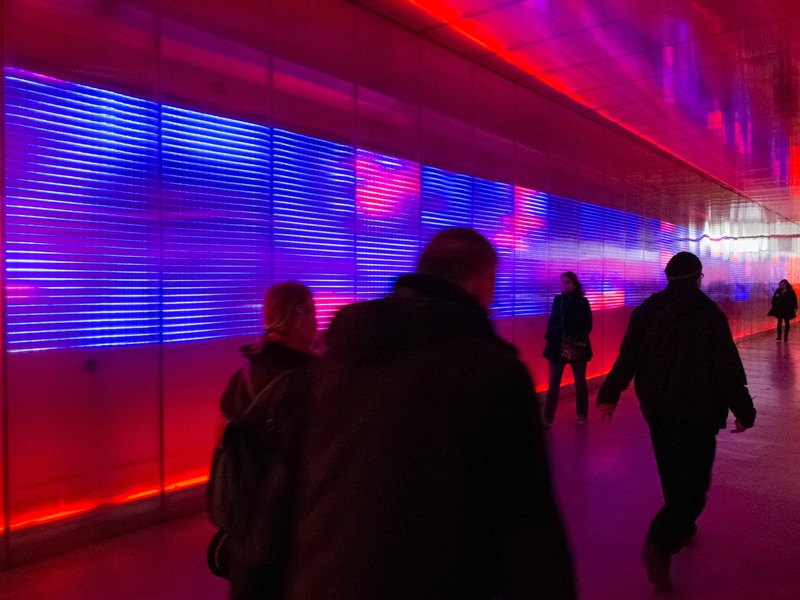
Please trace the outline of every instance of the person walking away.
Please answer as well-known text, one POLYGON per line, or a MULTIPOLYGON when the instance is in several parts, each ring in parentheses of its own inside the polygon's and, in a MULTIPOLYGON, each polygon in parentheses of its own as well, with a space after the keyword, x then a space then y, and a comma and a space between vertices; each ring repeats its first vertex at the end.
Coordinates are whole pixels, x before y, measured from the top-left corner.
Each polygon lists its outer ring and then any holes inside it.
POLYGON ((773 316, 777 318, 777 341, 781 341, 782 327, 782 323, 785 322, 785 329, 783 329, 783 341, 788 341, 788 337, 790 325, 790 321, 796 318, 796 314, 798 306, 797 298, 796 294, 788 280, 784 279, 780 281, 778 287, 772 297, 772 306, 767 316, 773 316))
POLYGON ((531 378, 514 347, 496 336, 488 312, 493 298, 497 256, 489 241, 472 229, 454 228, 439 232, 422 252, 416 273, 400 276, 387 297, 343 307, 326 332, 327 352, 322 359, 311 400, 301 472, 301 498, 292 543, 293 551, 285 600, 414 600, 573 599, 576 594, 571 556, 557 507, 531 378))
POLYGON ((584 290, 575 273, 570 271, 561 274, 561 293, 554 298, 545 336, 546 342, 543 355, 549 362, 549 382, 543 420, 544 427, 551 428, 559 399, 561 383, 566 364, 570 364, 573 373, 576 397, 576 416, 575 425, 585 425, 588 419, 589 401, 588 386, 586 378, 587 363, 592 359, 592 351, 589 336, 592 330, 592 313, 590 305, 584 294, 584 290), (570 354, 570 348, 564 344, 575 344, 577 341, 578 355, 570 354))
POLYGON ((602 416, 601 422, 611 418, 621 394, 633 378, 644 418, 648 424, 664 497, 664 505, 657 513, 648 530, 642 554, 648 577, 661 591, 672 590, 670 570, 671 557, 692 540, 697 530, 696 521, 704 508, 709 487, 718 430, 725 428, 729 408, 735 416, 734 434, 753 426, 756 414, 746 383, 746 376, 725 315, 713 301, 701 291, 702 263, 693 253, 681 252, 671 258, 665 269, 668 282, 664 290, 652 295, 633 311, 618 357, 598 393, 597 404, 602 416))
POLYGON ((316 360, 311 351, 317 328, 316 313, 311 290, 300 282, 288 281, 273 285, 266 293, 263 311, 265 331, 259 342, 242 348, 247 364, 232 377, 221 399, 221 410, 228 420, 244 424, 253 445, 259 448, 257 455, 263 463, 263 479, 255 482, 247 497, 243 511, 247 516, 242 527, 231 533, 230 570, 230 596, 232 600, 251 600, 280 597, 289 551, 289 530, 297 492, 297 466, 304 405, 311 379, 311 371, 316 360), (269 387, 267 391, 256 406, 251 401, 269 387))

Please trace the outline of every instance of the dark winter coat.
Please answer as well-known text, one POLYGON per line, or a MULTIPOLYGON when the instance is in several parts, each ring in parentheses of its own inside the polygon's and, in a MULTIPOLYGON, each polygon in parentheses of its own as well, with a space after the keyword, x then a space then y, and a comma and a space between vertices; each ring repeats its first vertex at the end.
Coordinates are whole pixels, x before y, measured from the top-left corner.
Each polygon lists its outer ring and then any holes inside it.
POLYGON ((779 318, 785 318, 791 320, 796 318, 796 313, 798 306, 797 296, 791 287, 785 293, 779 286, 772 298, 772 307, 767 315, 779 318))
POLYGON ((546 341, 543 356, 550 361, 557 362, 566 362, 560 354, 560 346, 563 332, 581 341, 588 341, 588 362, 593 356, 591 345, 589 338, 593 326, 592 313, 588 300, 584 297, 561 293, 554 298, 545 336, 546 341), (562 329, 562 305, 564 326, 562 329))
POLYGON ((651 424, 669 424, 700 430, 716 431, 724 426, 729 408, 745 426, 752 426, 756 413, 747 387, 745 373, 725 315, 713 301, 695 286, 670 284, 666 289, 651 296, 633 311, 618 357, 598 394, 597 402, 615 404, 634 376, 636 392, 646 421, 651 424))
POLYGON ((512 346, 497 337, 485 310, 463 289, 438 278, 408 274, 397 281, 394 292, 386 298, 344 307, 336 316, 327 333, 328 352, 321 363, 310 410, 302 473, 302 495, 286 600, 346 599, 351 600, 488 600, 501 594, 506 599, 575 598, 571 557, 556 507, 532 381, 512 346))
POLYGON ((246 421, 254 426, 252 442, 262 448, 265 469, 263 477, 247 495, 252 504, 246 524, 240 531, 231 532, 231 597, 238 600, 278 597, 289 556, 290 527, 298 493, 298 465, 305 404, 307 400, 315 357, 290 348, 281 343, 267 341, 266 334, 261 342, 243 349, 249 364, 233 375, 221 399, 221 411, 230 420, 240 421, 243 411, 252 403, 251 391, 257 394, 277 377, 282 375, 264 402, 247 413, 246 421), (249 369, 250 387, 246 381, 245 369, 249 369))

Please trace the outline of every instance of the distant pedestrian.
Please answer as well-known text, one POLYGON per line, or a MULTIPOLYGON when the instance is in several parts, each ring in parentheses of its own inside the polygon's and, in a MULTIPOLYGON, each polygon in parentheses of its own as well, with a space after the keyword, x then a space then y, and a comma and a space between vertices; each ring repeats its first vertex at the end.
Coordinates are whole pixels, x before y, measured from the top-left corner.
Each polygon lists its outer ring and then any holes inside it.
POLYGON ((795 318, 798 307, 798 303, 796 294, 790 283, 786 279, 780 281, 779 286, 772 297, 772 307, 767 315, 777 317, 777 341, 781 341, 782 331, 782 325, 785 321, 785 329, 783 329, 783 341, 788 341, 788 337, 790 326, 790 321, 795 318))
POLYGON ((589 338, 593 325, 591 308, 576 274, 570 270, 560 276, 561 293, 554 298, 545 336, 546 342, 543 355, 549 362, 549 383, 543 421, 544 427, 551 427, 559 399, 561 382, 566 365, 570 364, 573 374, 576 397, 576 416, 575 425, 586 425, 588 417, 589 402, 588 386, 586 378, 587 364, 592 358, 592 350, 589 338))
POLYGON ((650 433, 663 491, 664 504, 650 525, 642 555, 649 579, 661 590, 668 591, 672 588, 670 569, 671 557, 693 539, 697 530, 696 521, 704 508, 709 487, 718 430, 725 428, 728 409, 736 418, 733 432, 739 433, 753 426, 756 413, 746 383, 745 373, 725 315, 714 302, 700 290, 702 263, 693 253, 679 252, 669 261, 665 270, 668 282, 666 289, 651 296, 633 311, 618 357, 598 394, 597 401, 603 420, 612 416, 621 394, 635 376, 635 389, 650 433))

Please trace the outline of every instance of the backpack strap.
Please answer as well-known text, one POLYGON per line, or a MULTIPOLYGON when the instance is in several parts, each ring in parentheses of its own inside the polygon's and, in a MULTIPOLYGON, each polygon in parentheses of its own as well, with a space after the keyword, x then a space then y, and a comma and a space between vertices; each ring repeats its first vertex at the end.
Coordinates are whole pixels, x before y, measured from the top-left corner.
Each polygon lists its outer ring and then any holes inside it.
POLYGON ((290 374, 298 370, 298 367, 288 369, 280 373, 276 376, 256 395, 253 387, 251 369, 252 363, 248 363, 242 370, 242 374, 245 386, 252 399, 250 403, 237 420, 242 422, 254 408, 265 400, 280 381, 290 374))

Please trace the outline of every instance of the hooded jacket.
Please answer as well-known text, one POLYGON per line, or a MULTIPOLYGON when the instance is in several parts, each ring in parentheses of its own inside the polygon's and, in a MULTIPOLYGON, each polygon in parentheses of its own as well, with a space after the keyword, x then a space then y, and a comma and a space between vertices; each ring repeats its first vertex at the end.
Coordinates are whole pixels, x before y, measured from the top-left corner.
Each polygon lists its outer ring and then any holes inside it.
POLYGON ((301 466, 302 494, 293 540, 293 551, 286 596, 290 600, 358 599, 405 600, 488 600, 500 594, 509 600, 527 598, 575 598, 571 559, 554 497, 531 379, 514 348, 496 336, 486 312, 471 295, 452 283, 426 275, 401 276, 388 298, 347 306, 337 314, 327 333, 328 351, 319 368, 308 416, 307 441, 301 466))
POLYGON ((652 295, 633 311, 617 360, 598 393, 597 403, 617 404, 621 393, 635 376, 635 389, 644 417, 649 424, 671 424, 701 430, 717 430, 724 428, 729 408, 745 426, 752 426, 756 413, 746 383, 746 376, 725 315, 714 302, 699 289, 690 285, 669 284, 665 290, 652 295))

